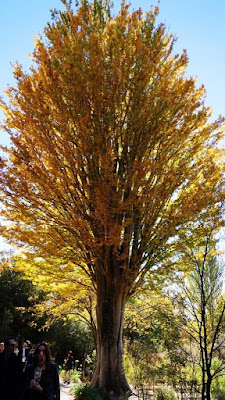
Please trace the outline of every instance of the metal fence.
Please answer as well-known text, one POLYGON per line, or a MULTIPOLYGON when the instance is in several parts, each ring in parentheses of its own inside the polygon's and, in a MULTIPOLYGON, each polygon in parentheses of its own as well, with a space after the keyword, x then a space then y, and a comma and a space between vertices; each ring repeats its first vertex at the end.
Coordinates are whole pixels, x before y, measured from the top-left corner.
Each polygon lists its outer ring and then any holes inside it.
POLYGON ((192 388, 193 389, 187 390, 187 388, 179 387, 179 386, 175 388, 162 386, 152 387, 148 387, 144 386, 142 387, 136 388, 133 392, 134 396, 135 395, 134 399, 132 395, 132 400, 135 400, 135 397, 136 397, 137 400, 154 400, 154 393, 159 389, 173 390, 176 394, 177 398, 177 400, 199 400, 201 397, 200 393, 192 388))
POLYGON ((153 388, 142 387, 137 389, 137 396, 139 400, 152 400, 154 395, 154 391, 153 388))

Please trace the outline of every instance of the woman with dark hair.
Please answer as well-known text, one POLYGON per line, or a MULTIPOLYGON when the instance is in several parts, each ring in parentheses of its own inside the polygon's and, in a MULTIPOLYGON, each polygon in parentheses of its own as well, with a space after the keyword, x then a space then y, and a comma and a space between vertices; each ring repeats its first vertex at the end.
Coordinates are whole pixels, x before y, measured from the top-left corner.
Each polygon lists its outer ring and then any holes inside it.
POLYGON ((25 379, 24 396, 24 400, 60 400, 59 378, 57 366, 50 361, 50 352, 48 347, 45 343, 41 343, 35 348, 34 353, 34 360, 32 364, 28 365, 25 369, 25 379))

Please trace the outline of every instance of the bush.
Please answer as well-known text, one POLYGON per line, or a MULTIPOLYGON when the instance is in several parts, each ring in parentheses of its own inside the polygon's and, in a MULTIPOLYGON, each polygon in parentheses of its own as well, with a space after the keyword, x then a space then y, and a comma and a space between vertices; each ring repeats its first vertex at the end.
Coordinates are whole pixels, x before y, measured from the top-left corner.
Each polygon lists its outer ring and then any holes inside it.
POLYGON ((225 389, 220 387, 217 387, 213 389, 212 394, 212 399, 215 400, 224 400, 225 398, 225 389))
POLYGON ((225 398, 225 390, 221 389, 218 389, 214 391, 213 394, 213 399, 216 400, 224 400, 225 398))
POLYGON ((75 383, 76 384, 81 384, 81 372, 80 372, 76 370, 72 370, 71 373, 71 381, 75 383))
POLYGON ((176 400, 176 396, 174 391, 166 389, 157 389, 154 394, 154 400, 176 400))
POLYGON ((99 390, 98 389, 88 385, 81 385, 76 387, 75 386, 74 391, 73 391, 77 400, 99 400, 100 398, 99 390))
POLYGON ((224 376, 220 376, 212 382, 211 392, 212 396, 211 396, 213 400, 224 400, 225 398, 225 383, 224 376))
MULTIPOLYGON (((72 370, 71 373, 71 382, 75 383, 76 385, 80 385, 81 383, 81 372, 80 372, 76 370, 72 370)), ((59 373, 61 377, 62 380, 64 380, 65 369, 61 366, 59 366, 59 373)))

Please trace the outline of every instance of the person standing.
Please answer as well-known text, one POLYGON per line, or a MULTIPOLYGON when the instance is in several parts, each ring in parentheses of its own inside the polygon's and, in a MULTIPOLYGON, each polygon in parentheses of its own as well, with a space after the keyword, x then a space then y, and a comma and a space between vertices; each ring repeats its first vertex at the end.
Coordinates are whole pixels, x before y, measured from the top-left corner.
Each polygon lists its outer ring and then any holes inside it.
POLYGON ((65 360, 65 370, 64 379, 64 383, 70 384, 71 376, 71 370, 72 370, 74 365, 73 354, 71 350, 68 352, 67 358, 65 360))
POLYGON ((27 360, 27 359, 29 352, 28 346, 26 342, 23 342, 21 350, 19 354, 20 358, 21 356, 22 365, 23 363, 23 368, 25 368, 27 360))
POLYGON ((30 340, 26 340, 27 346, 29 351, 33 350, 32 349, 32 344, 30 340))
POLYGON ((4 349, 4 342, 1 342, 0 345, 0 353, 2 353, 4 349))
POLYGON ((2 353, 0 353, 0 399, 5 400, 20 400, 22 393, 22 369, 23 371, 22 363, 19 357, 15 355, 14 351, 15 349, 15 342, 14 338, 6 338, 4 345, 4 349, 2 353))
POLYGON ((60 396, 59 377, 58 370, 57 366, 50 361, 50 352, 48 347, 45 343, 41 343, 35 348, 34 353, 34 359, 33 363, 26 366, 24 374, 24 395, 23 400, 28 400, 32 397, 32 400, 60 400, 60 396))

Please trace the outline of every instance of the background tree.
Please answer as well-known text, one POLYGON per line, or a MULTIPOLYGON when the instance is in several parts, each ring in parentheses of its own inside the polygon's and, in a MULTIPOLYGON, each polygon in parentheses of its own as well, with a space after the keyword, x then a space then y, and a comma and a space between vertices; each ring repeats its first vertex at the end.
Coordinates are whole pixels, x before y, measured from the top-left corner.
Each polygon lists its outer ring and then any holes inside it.
POLYGON ((152 293, 150 294, 145 293, 133 298, 129 299, 126 310, 124 325, 125 349, 125 369, 130 382, 134 385, 139 388, 143 386, 150 387, 166 383, 175 387, 178 384, 185 361, 184 352, 181 351, 183 344, 183 331, 179 328, 180 314, 176 315, 172 302, 163 293, 159 294, 152 293))
POLYGON ((15 265, 17 256, 5 256, 1 258, 0 269, 0 310, 2 323, 0 327, 0 335, 1 341, 10 336, 17 338, 19 348, 24 340, 29 339, 34 346, 42 341, 46 341, 50 346, 52 354, 56 359, 57 363, 62 364, 69 348, 73 351, 75 359, 79 360, 79 365, 84 362, 85 354, 92 355, 94 348, 94 344, 93 335, 88 324, 77 320, 71 314, 68 318, 63 312, 59 318, 60 307, 57 313, 57 317, 51 318, 49 323, 48 307, 43 308, 43 304, 49 301, 48 294, 41 289, 29 279, 27 279, 25 274, 21 271, 16 271, 15 265))
POLYGON ((63 365, 65 357, 66 357, 69 350, 73 351, 74 362, 77 359, 76 366, 80 368, 80 365, 84 365, 85 358, 87 355, 91 357, 95 348, 92 332, 87 325, 80 321, 75 320, 72 316, 68 318, 63 318, 52 323, 46 333, 46 338, 51 347, 51 351, 56 357, 56 362, 63 365))
POLYGON ((1 103, 6 115, 4 127, 13 142, 6 159, 1 161, 1 174, 0 183, 3 206, 2 216, 13 223, 0 231, 12 242, 24 246, 29 252, 29 260, 38 257, 45 260, 53 280, 70 262, 72 278, 79 267, 91 282, 96 293, 97 349, 97 365, 92 384, 112 390, 117 394, 124 393, 129 388, 123 371, 122 348, 123 319, 126 300, 143 282, 145 275, 168 274, 169 268, 163 269, 162 259, 166 257, 170 239, 184 222, 192 220, 207 204, 216 202, 223 184, 222 168, 219 162, 220 152, 216 146, 222 135, 222 118, 209 124, 210 110, 204 106, 204 87, 197 87, 195 79, 186 77, 187 53, 175 54, 173 50, 174 40, 163 25, 156 25, 157 8, 143 15, 140 10, 130 14, 124 1, 118 14, 112 18, 109 1, 95 0, 92 4, 85 0, 74 14, 68 3, 65 13, 54 13, 53 20, 45 29, 46 40, 36 40, 32 67, 26 74, 19 65, 15 65, 16 88, 8 88, 9 105, 1 103))
POLYGON ((77 272, 71 262, 63 265, 55 259, 54 269, 58 272, 53 276, 51 273, 52 265, 47 263, 42 259, 36 259, 29 263, 23 252, 15 257, 14 270, 23 273, 27 279, 32 281, 33 284, 44 291, 45 297, 42 302, 35 304, 35 313, 41 316, 45 316, 45 328, 49 329, 54 322, 61 321, 69 316, 78 321, 83 321, 91 331, 96 346, 96 317, 95 313, 96 301, 96 296, 91 284, 90 279, 77 268, 77 272))
POLYGON ((44 292, 32 284, 32 281, 26 279, 25 275, 21 272, 15 272, 13 268, 14 260, 5 258, 1 258, 0 267, 0 310, 2 323, 0 327, 0 336, 2 340, 10 336, 14 337, 18 340, 20 345, 22 341, 27 339, 37 343, 41 337, 40 329, 44 323, 44 319, 35 315, 34 310, 35 305, 44 300, 44 292))
POLYGON ((202 215, 199 221, 180 230, 178 238, 178 247, 180 251, 181 257, 179 261, 183 264, 189 265, 192 270, 186 278, 182 288, 183 296, 184 316, 183 327, 197 346, 198 350, 198 356, 196 362, 200 364, 202 373, 202 400, 211 400, 211 385, 213 380, 224 374, 224 362, 220 355, 225 343, 224 336, 225 310, 225 302, 224 295, 222 291, 223 275, 223 269, 218 260, 218 251, 216 248, 216 233, 223 223, 222 210, 221 215, 216 217, 214 213, 207 213, 202 215), (216 356, 220 358, 216 363, 213 361, 216 356))

